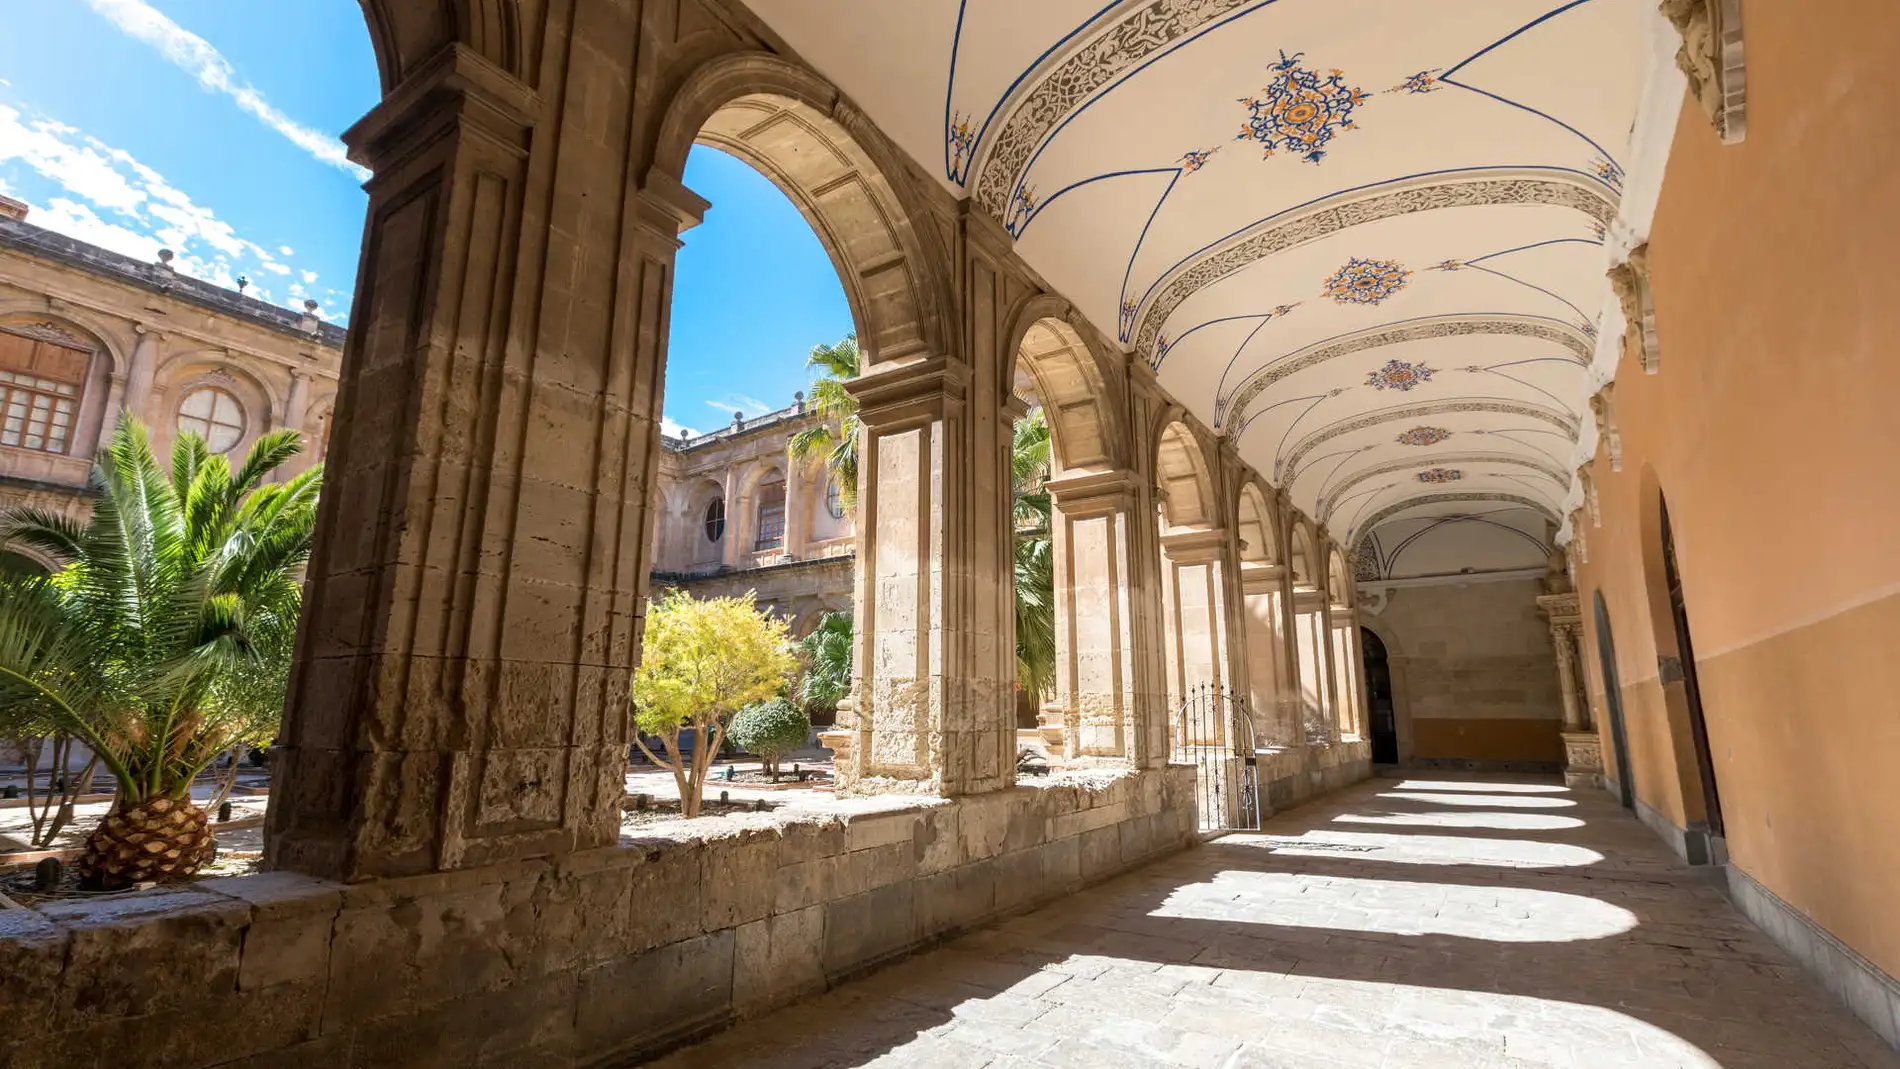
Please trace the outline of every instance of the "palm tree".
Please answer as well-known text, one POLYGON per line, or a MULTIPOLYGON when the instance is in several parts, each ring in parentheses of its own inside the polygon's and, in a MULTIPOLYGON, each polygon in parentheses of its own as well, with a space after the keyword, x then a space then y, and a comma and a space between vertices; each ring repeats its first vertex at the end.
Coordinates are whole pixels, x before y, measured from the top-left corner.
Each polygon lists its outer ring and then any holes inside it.
POLYGON ((799 643, 807 666, 798 688, 798 699, 809 709, 835 709, 838 703, 849 691, 852 665, 853 617, 850 611, 829 611, 822 615, 817 627, 799 643))
POLYGON ((82 882, 98 889, 187 878, 208 860, 214 847, 205 813, 190 800, 191 782, 214 758, 257 729, 258 710, 282 703, 282 677, 300 606, 300 575, 310 550, 321 473, 318 467, 277 484, 265 481, 303 447, 295 431, 262 435, 235 471, 196 434, 182 434, 173 448, 169 473, 154 458, 145 427, 127 416, 94 464, 94 512, 85 524, 39 509, 15 509, 0 517, 0 540, 40 550, 61 565, 52 576, 0 576, 0 729, 21 725, 67 732, 91 749, 119 784, 113 809, 90 835, 79 864, 82 882))
POLYGON ((1051 536, 1052 500, 1044 485, 1050 472, 1051 444, 1045 410, 1038 406, 1015 424, 1012 447, 1012 472, 1015 492, 1014 515, 1017 537, 1014 556, 1017 672, 1020 687, 1037 697, 1049 693, 1055 684, 1056 658, 1053 545, 1051 536))
POLYGON ((821 372, 811 385, 810 405, 822 417, 817 423, 794 434, 788 442, 788 453, 793 460, 809 463, 823 456, 825 469, 839 482, 842 500, 847 509, 855 508, 858 477, 858 402, 847 391, 845 384, 858 377, 861 369, 861 356, 854 330, 835 345, 814 345, 806 365, 821 372))

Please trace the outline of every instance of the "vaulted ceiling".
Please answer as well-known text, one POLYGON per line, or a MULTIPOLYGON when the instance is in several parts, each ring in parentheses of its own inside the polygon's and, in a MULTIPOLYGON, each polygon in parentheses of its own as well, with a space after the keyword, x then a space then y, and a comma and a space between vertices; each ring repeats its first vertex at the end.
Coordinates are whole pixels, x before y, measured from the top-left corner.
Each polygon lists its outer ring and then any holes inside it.
POLYGON ((1164 386, 1343 539, 1386 522, 1501 510, 1562 516, 1576 438, 1588 419, 1585 378, 1604 301, 1605 230, 1616 217, 1647 60, 1644 30, 1655 0, 1153 0, 1111 3, 1089 0, 748 0, 750 6, 956 193, 973 197, 1011 230, 1020 254, 1100 328, 1155 368, 1164 386))

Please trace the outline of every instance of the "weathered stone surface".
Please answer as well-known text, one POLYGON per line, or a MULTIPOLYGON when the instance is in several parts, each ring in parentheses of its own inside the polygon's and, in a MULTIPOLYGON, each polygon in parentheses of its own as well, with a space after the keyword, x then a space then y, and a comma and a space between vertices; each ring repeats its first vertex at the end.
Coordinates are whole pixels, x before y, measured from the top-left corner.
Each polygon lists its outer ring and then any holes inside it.
POLYGON ((1171 768, 1015 789, 950 802, 892 803, 856 820, 856 836, 836 817, 747 815, 708 840, 671 828, 620 847, 386 881, 342 886, 282 873, 212 881, 186 888, 0 913, 1 1006, 0 1063, 8 1068, 102 1063, 192 1068, 217 1065, 486 1066, 600 1064, 665 1047, 743 1015, 758 1014, 907 954, 930 941, 1037 904, 1191 840, 1195 819, 1168 806, 1193 801, 1191 768, 1171 768), (1050 839, 1066 818, 1088 813, 1101 827, 1050 839))

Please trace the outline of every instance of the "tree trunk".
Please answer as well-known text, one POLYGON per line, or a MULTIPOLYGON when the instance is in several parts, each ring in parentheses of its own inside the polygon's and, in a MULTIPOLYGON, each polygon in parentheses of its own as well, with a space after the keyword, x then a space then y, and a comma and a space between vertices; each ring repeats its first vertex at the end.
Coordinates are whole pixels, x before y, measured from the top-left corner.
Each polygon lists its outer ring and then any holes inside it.
POLYGON ((232 760, 227 773, 221 779, 220 785, 213 797, 204 808, 208 811, 215 811, 228 797, 234 788, 239 769, 246 749, 245 742, 236 742, 232 750, 232 760))
POLYGON ((91 784, 99 762, 98 754, 94 751, 78 776, 68 780, 68 788, 43 842, 36 842, 36 845, 50 845, 64 828, 72 822, 77 797, 87 792, 91 784))

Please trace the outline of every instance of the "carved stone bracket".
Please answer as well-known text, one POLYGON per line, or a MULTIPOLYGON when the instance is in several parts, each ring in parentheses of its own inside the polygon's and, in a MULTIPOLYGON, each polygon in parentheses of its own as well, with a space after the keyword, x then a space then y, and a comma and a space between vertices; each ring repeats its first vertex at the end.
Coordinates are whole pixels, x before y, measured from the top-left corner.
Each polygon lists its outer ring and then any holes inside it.
POLYGON ((1624 340, 1624 355, 1639 363, 1647 374, 1656 374, 1660 367, 1660 348, 1657 336, 1655 312, 1651 288, 1647 243, 1632 250, 1627 261, 1612 268, 1607 277, 1619 301, 1627 325, 1624 340))
POLYGON ((1590 406, 1595 419, 1598 432, 1606 444, 1611 462, 1612 471, 1618 472, 1622 471, 1622 449, 1616 415, 1614 397, 1615 385, 1611 382, 1590 399, 1590 406))
POLYGON ((1733 144, 1744 140, 1746 133, 1746 78, 1740 5, 1742 0, 1661 0, 1660 9, 1680 33, 1683 42, 1676 61, 1688 80, 1690 89, 1724 143, 1733 144))

